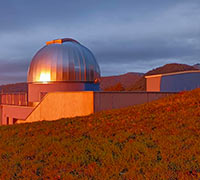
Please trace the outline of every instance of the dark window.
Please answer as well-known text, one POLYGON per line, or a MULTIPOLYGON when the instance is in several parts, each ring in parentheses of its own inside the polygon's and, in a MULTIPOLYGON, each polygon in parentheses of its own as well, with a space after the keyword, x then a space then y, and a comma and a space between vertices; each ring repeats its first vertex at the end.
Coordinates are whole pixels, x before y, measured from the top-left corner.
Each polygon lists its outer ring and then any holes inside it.
POLYGON ((13 119, 13 124, 15 124, 16 123, 18 119, 14 118, 13 119))
POLYGON ((9 125, 9 117, 7 117, 7 125, 9 125))

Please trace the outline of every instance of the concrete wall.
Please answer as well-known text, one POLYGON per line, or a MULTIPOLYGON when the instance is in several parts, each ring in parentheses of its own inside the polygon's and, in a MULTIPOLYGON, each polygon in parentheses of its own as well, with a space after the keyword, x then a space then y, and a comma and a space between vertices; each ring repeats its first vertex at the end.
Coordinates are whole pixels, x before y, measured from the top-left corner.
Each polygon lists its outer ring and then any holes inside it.
POLYGON ((152 92, 94 92, 94 112, 97 112, 105 110, 116 109, 131 106, 138 104, 142 104, 148 102, 164 97, 168 95, 174 94, 175 93, 170 93, 152 92))
POLYGON ((64 118, 89 115, 93 113, 101 111, 121 108, 144 103, 149 102, 174 93, 149 92, 89 92, 83 91, 85 92, 62 92, 48 93, 41 102, 33 111, 27 118, 25 121, 20 119, 17 123, 35 122, 36 121, 47 120, 49 121, 64 118))
POLYGON ((29 114, 33 111, 34 107, 23 106, 7 105, 2 105, 0 106, 1 108, 0 112, 1 116, 0 123, 2 125, 13 124, 13 120, 16 119, 23 119, 25 120, 29 114), (6 122, 9 121, 9 123, 6 122))
POLYGON ((37 121, 46 120, 52 121, 50 120, 56 120, 62 118, 91 115, 90 114, 94 113, 94 103, 93 98, 94 96, 94 92, 88 91, 77 92, 73 91, 75 92, 60 92, 48 93, 44 98, 42 101, 33 111, 27 118, 26 121, 20 120, 16 122, 18 123, 33 122, 37 121))
POLYGON ((99 111, 115 109, 131 106, 144 103, 149 102, 174 93, 149 92, 103 92, 81 91, 75 91, 73 92, 55 92, 46 94, 42 101, 35 107, 25 106, 1 105, 1 109, 0 114, 2 114, 1 119, 1 124, 13 124, 13 121, 17 120, 17 123, 35 122, 38 121, 45 120, 49 121, 58 119, 65 118, 80 116, 86 116, 99 111))
POLYGON ((149 92, 160 92, 160 88, 161 76, 155 76, 157 77, 146 78, 146 91, 149 92))
POLYGON ((28 101, 31 102, 40 102, 42 98, 41 93, 56 92, 76 91, 95 91, 99 90, 99 84, 90 83, 78 82, 59 82, 57 83, 49 83, 45 84, 29 83, 28 86, 28 101))
POLYGON ((28 84, 28 101, 31 102, 40 102, 41 99, 40 94, 46 92, 53 92, 60 91, 58 92, 67 91, 79 91, 84 90, 84 83, 55 83, 49 84, 51 83, 45 84, 37 84, 32 83, 28 84))

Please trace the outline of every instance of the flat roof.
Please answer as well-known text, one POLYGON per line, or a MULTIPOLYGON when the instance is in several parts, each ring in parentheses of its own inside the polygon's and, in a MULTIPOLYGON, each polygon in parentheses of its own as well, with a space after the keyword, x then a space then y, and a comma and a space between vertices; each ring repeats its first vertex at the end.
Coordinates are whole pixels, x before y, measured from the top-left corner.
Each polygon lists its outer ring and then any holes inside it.
POLYGON ((162 74, 150 75, 144 77, 146 78, 151 78, 163 76, 175 75, 178 74, 191 73, 200 73, 200 70, 190 70, 188 71, 182 71, 178 72, 166 73, 162 74))

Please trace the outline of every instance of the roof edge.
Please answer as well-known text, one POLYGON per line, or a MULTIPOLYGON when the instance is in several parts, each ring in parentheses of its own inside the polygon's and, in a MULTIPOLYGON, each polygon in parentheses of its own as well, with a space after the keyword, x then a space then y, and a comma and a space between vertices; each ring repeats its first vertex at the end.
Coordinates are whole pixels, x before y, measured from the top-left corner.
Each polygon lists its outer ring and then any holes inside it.
POLYGON ((152 75, 148 75, 144 77, 147 78, 151 78, 163 76, 174 75, 178 74, 191 73, 196 73, 194 72, 200 73, 200 70, 190 70, 188 71, 183 71, 177 72, 167 73, 152 75))

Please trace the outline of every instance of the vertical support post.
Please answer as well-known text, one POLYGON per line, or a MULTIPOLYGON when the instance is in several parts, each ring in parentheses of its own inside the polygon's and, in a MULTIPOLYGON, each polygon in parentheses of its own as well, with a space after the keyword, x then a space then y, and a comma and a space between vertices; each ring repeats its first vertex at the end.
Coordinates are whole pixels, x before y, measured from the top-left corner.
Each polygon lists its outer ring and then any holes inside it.
POLYGON ((6 104, 8 104, 8 97, 7 93, 5 94, 6 98, 6 104))
POLYGON ((14 105, 15 104, 14 101, 15 94, 11 94, 11 104, 14 105))
POLYGON ((27 107, 28 102, 27 93, 25 93, 25 104, 27 107))
POLYGON ((18 105, 21 105, 21 94, 19 92, 19 98, 18 105))
POLYGON ((9 125, 12 125, 13 123, 13 118, 11 117, 9 117, 9 125))

